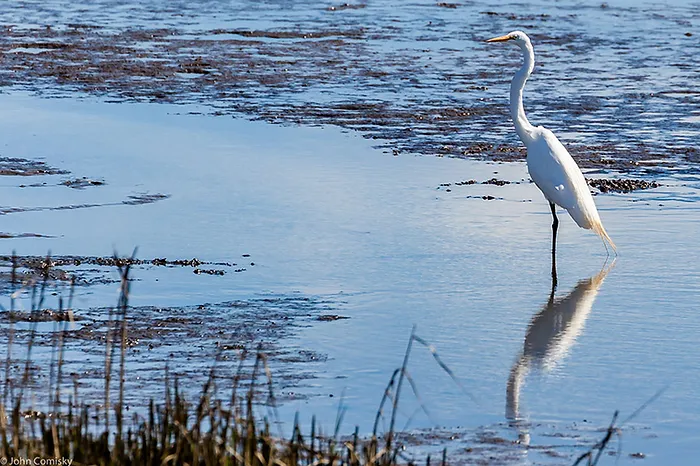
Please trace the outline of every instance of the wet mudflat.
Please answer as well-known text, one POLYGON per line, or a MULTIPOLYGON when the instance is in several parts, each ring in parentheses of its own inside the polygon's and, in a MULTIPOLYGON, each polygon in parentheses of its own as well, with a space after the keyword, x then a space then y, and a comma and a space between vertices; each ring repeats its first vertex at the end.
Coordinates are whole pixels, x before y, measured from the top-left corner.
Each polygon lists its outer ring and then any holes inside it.
POLYGON ((697 109, 699 104, 697 55, 700 51, 697 2, 612 2, 584 4, 573 2, 500 3, 497 7, 488 3, 384 2, 377 4, 301 1, 292 6, 276 2, 240 2, 224 7, 216 2, 154 2, 148 5, 106 0, 85 5, 62 2, 21 2, 3 7, 0 16, 4 29, 0 42, 4 66, 0 82, 54 95, 66 95, 74 90, 107 96, 118 101, 194 102, 205 104, 204 113, 246 116, 274 122, 335 125, 359 131, 389 152, 499 160, 523 160, 523 152, 507 121, 507 85, 521 57, 515 48, 482 43, 486 38, 515 29, 528 30, 535 44, 538 65, 526 91, 526 105, 533 121, 553 128, 585 167, 613 168, 643 173, 656 167, 687 168, 699 162, 697 109))
MULTIPOLYGON (((218 354, 222 380, 231 376, 239 351, 261 345, 272 356, 282 419, 315 414, 330 430, 341 401, 347 408, 345 424, 369 432, 385 383, 399 363, 413 323, 461 380, 463 391, 438 368, 429 353, 417 351, 409 366, 428 414, 407 394, 402 421, 415 430, 403 439, 417 452, 446 446, 466 461, 568 463, 577 452, 595 442, 617 408, 625 419, 663 386, 665 394, 623 427, 623 462, 684 464, 697 453, 697 320, 698 266, 691 253, 698 233, 698 95, 689 83, 697 82, 697 10, 688 5, 506 5, 417 3, 376 5, 241 3, 222 11, 221 4, 142 4, 105 1, 85 6, 56 2, 12 4, 0 10, 5 69, 0 78, 7 87, 0 119, 3 131, 0 166, 4 239, 3 286, 7 291, 12 249, 17 251, 22 273, 41 272, 47 251, 52 251, 53 292, 66 297, 69 279, 76 275, 75 324, 67 341, 68 363, 86 397, 99 391, 106 317, 117 296, 118 277, 110 261, 115 250, 128 256, 138 245, 132 296, 129 397, 133 409, 150 396, 159 397, 166 364, 196 395, 218 354), (548 258, 549 212, 519 160, 524 156, 507 119, 507 84, 519 60, 515 49, 486 47, 480 40, 518 28, 531 31, 540 63, 525 95, 532 121, 552 127, 585 165, 605 224, 623 255, 611 270, 598 239, 562 221, 558 290, 552 300, 548 258), (367 141, 332 127, 358 130, 367 141), (467 158, 517 162, 509 164, 475 162, 467 158), (664 37, 639 32, 667 28, 664 37), (288 125, 231 119, 233 115, 288 125)), ((37 388, 45 381, 53 331, 65 316, 40 313, 37 388)), ((24 307, 3 316, 3 334, 14 324, 18 343, 25 343, 32 322, 24 307)))

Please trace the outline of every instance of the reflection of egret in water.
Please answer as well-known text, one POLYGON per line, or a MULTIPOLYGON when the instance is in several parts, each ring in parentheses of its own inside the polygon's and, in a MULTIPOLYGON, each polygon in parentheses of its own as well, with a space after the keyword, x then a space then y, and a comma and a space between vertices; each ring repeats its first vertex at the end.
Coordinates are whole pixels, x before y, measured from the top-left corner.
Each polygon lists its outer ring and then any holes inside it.
POLYGON ((532 318, 525 337, 523 350, 511 370, 507 385, 506 418, 516 421, 520 416, 519 402, 520 390, 526 376, 531 369, 539 369, 550 370, 564 358, 582 331, 600 287, 609 271, 613 268, 615 260, 609 266, 605 266, 597 275, 580 281, 567 296, 555 299, 556 280, 553 275, 552 288, 549 299, 543 309, 532 318))

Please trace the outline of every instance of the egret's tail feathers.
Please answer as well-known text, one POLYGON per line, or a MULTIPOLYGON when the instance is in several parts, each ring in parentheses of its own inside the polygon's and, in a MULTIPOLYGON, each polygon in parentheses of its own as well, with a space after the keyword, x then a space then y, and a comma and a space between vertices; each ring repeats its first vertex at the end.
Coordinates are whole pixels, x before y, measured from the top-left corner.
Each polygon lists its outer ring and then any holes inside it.
POLYGON ((617 255, 617 250, 616 246, 606 231, 602 224, 603 223, 598 222, 592 226, 592 230, 599 235, 606 245, 610 245, 615 255, 617 255))

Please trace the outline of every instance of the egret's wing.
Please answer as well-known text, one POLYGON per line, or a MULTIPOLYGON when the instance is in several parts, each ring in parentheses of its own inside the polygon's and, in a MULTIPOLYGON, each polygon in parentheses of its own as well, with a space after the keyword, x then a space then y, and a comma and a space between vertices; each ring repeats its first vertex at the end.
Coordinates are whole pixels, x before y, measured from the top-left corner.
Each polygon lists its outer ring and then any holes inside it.
POLYGON ((551 131, 541 128, 539 134, 533 143, 529 145, 527 159, 530 176, 548 200, 567 210, 575 221, 583 228, 590 228, 591 223, 598 218, 597 212, 589 188, 581 171, 576 163, 566 149, 551 131))
POLYGON ((576 202, 576 196, 575 183, 585 183, 583 176, 569 153, 553 134, 550 130, 542 129, 540 135, 528 148, 527 162, 530 176, 548 200, 566 209, 572 208, 576 202))

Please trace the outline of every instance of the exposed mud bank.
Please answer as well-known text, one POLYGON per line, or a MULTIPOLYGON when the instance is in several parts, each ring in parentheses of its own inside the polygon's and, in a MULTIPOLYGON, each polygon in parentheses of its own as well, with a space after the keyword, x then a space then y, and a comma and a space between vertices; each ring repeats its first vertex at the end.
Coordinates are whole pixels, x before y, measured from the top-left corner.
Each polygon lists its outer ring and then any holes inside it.
MULTIPOLYGON (((175 9, 156 3, 147 8, 121 4, 129 14, 106 21, 103 8, 72 8, 50 2, 30 14, 18 6, 5 6, 0 46, 5 72, 0 74, 1 85, 16 85, 49 95, 70 95, 75 91, 104 96, 113 100, 204 104, 212 115, 242 115, 280 123, 329 124, 359 131, 389 152, 507 161, 524 159, 524 151, 512 131, 507 109, 507 85, 520 59, 514 49, 483 44, 485 38, 517 28, 527 28, 535 43, 539 64, 525 94, 533 122, 547 125, 558 133, 584 168, 612 168, 625 172, 654 173, 678 164, 696 169, 699 153, 695 143, 700 134, 696 120, 687 117, 698 110, 700 94, 687 84, 697 81, 697 69, 692 64, 699 45, 688 32, 696 12, 682 7, 592 8, 584 5, 553 7, 532 5, 529 12, 485 11, 475 4, 443 3, 407 6, 355 4, 320 5, 314 2, 297 3, 290 18, 280 2, 258 7, 242 4, 222 13, 213 5, 179 4, 175 9), (659 22, 668 26, 667 34, 638 35, 639 29, 659 22), (654 67, 645 66, 649 56, 642 51, 654 45, 654 67), (617 28, 613 35, 605 27, 622 22, 639 28, 617 28), (209 27, 215 17, 228 27, 209 27)), ((104 2, 105 11, 122 2, 104 2)))

